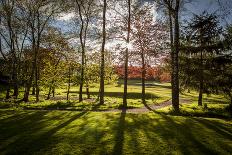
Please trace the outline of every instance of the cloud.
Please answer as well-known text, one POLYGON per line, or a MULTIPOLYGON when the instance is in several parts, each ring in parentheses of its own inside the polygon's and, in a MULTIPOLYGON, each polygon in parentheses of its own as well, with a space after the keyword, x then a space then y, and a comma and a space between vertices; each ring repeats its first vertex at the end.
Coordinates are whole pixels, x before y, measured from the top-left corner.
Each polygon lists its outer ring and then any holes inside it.
POLYGON ((58 19, 59 20, 68 21, 75 17, 75 13, 73 12, 69 13, 62 13, 58 19))

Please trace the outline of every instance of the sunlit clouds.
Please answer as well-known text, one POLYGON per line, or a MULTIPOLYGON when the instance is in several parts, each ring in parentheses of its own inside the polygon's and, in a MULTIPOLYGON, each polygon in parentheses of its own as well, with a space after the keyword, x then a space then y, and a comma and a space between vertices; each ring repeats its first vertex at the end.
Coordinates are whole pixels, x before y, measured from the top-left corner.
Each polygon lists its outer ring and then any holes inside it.
POLYGON ((59 19, 57 20, 68 21, 74 18, 75 17, 75 13, 73 12, 69 13, 65 13, 59 15, 61 16, 57 18, 59 19))

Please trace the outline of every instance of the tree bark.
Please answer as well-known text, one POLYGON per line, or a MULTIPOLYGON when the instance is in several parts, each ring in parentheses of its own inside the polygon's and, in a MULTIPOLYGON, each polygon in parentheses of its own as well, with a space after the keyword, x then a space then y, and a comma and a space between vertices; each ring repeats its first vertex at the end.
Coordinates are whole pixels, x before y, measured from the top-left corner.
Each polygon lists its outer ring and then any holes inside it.
POLYGON ((25 84, 24 96, 22 100, 22 101, 27 102, 29 101, 29 94, 30 88, 28 83, 25 84))
POLYGON ((130 29, 131 12, 131 0, 128 0, 128 20, 127 27, 128 25, 127 32, 127 38, 126 43, 127 41, 127 46, 125 54, 125 61, 124 76, 124 87, 123 102, 123 107, 126 108, 127 106, 127 89, 128 73, 128 58, 129 60, 128 55, 129 50, 128 46, 130 42, 130 31, 131 27, 130 29))
POLYGON ((144 52, 143 50, 141 55, 142 63, 142 103, 145 104, 146 104, 146 100, 145 95, 146 97, 145 92, 145 81, 146 71, 145 60, 144 56, 144 52))
POLYGON ((86 84, 86 89, 87 99, 91 99, 90 98, 89 86, 90 85, 86 84))
MULTIPOLYGON (((18 88, 18 81, 17 83, 18 79, 17 81, 17 75, 16 64, 15 63, 17 62, 13 62, 13 76, 14 90, 13 95, 17 100, 19 91, 18 88)), ((13 60, 16 61, 16 60, 17 59, 13 60)))
POLYGON ((39 72, 39 65, 37 65, 36 72, 35 76, 36 74, 36 102, 39 102, 39 93, 40 91, 38 82, 39 80, 39 75, 40 77, 39 72))
MULTIPOLYGON (((203 94, 203 52, 201 49, 200 56, 200 72, 199 87, 199 91, 198 102, 198 106, 202 106, 202 102, 203 96, 202 98, 203 94)), ((201 46, 205 46, 204 45, 203 36, 202 38, 203 34, 202 29, 200 29, 200 38, 201 46)))
POLYGON ((100 77, 100 104, 104 104, 104 80, 105 74, 104 76, 105 72, 105 59, 104 61, 105 57, 104 59, 105 55, 105 48, 106 32, 106 7, 107 3, 106 0, 104 0, 103 13, 103 30, 102 34, 103 38, 102 44, 101 55, 101 65, 100 72, 101 70, 100 77))
POLYGON ((79 101, 80 103, 83 99, 83 91, 82 93, 84 78, 84 67, 85 61, 84 63, 85 57, 85 49, 83 39, 83 34, 84 22, 82 16, 81 7, 79 3, 77 1, 78 6, 79 14, 81 20, 81 24, 80 35, 79 34, 82 49, 81 54, 82 52, 81 61, 81 76, 80 80, 79 95, 79 101))
POLYGON ((69 67, 68 78, 68 83, 67 96, 67 100, 69 100, 70 87, 71 83, 71 67, 69 67))
POLYGON ((81 27, 79 36, 80 38, 81 46, 82 50, 81 65, 81 76, 80 80, 79 95, 79 101, 80 103, 83 99, 83 93, 84 77, 84 71, 86 63, 85 57, 86 59, 85 50, 86 42, 88 26, 89 24, 89 15, 90 7, 92 3, 93 2, 89 3, 88 2, 88 7, 86 11, 84 5, 82 8, 83 2, 83 1, 80 2, 77 0, 76 1, 78 8, 78 10, 81 21, 81 27), (86 18, 86 24, 83 18, 82 11, 83 10, 84 10, 86 18))
POLYGON ((203 54, 201 50, 201 57, 200 62, 201 60, 200 65, 200 74, 199 89, 198 104, 198 106, 202 106, 202 102, 203 96, 202 98, 203 94, 203 54))
POLYGON ((55 96, 55 87, 53 87, 52 89, 53 99, 55 96))
MULTIPOLYGON (((28 102, 29 100, 29 94, 32 84, 33 79, 35 75, 35 71, 37 66, 37 58, 38 52, 36 48, 35 32, 35 30, 34 25, 35 21, 33 21, 31 26, 32 32, 32 49, 33 53, 32 68, 31 74, 29 79, 27 83, 26 84, 25 90, 24 97, 22 100, 25 102, 28 102)), ((35 88, 37 87, 35 83, 35 88)), ((36 84, 36 80, 35 78, 35 82, 36 84)))
POLYGON ((46 99, 49 100, 50 99, 51 91, 51 85, 49 88, 48 94, 46 99))
POLYGON ((10 97, 10 86, 11 85, 7 84, 6 91, 6 97, 4 98, 9 99, 10 97))
POLYGON ((178 112, 179 112, 179 64, 178 60, 179 48, 179 20, 178 16, 179 10, 179 0, 176 1, 177 5, 176 8, 174 12, 174 25, 175 23, 174 30, 174 47, 172 61, 172 81, 172 105, 175 111, 178 112))
POLYGON ((36 91, 34 83, 32 89, 32 94, 30 95, 35 95, 35 91, 36 91))

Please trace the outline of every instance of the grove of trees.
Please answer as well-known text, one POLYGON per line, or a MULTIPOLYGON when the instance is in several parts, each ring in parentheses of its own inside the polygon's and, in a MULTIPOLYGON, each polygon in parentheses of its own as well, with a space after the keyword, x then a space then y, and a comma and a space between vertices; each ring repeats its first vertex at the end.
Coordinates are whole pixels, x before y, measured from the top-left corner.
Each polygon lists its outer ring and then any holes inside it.
POLYGON ((21 98, 21 101, 29 102, 29 95, 34 95, 39 103, 41 89, 46 90, 48 100, 55 95, 56 88, 67 86, 67 100, 69 100, 70 86, 75 85, 79 87, 78 94, 79 102, 83 101, 83 89, 86 89, 87 98, 91 98, 89 87, 94 84, 99 84, 99 104, 104 104, 104 86, 109 83, 115 83, 120 76, 124 81, 123 107, 127 108, 128 78, 135 77, 141 79, 141 100, 145 105, 145 80, 155 75, 155 79, 166 79, 163 81, 171 81, 172 89, 172 105, 175 111, 179 112, 179 96, 180 92, 195 90, 199 93, 198 100, 198 105, 203 106, 202 94, 225 94, 232 102, 232 24, 221 24, 221 17, 216 13, 203 12, 192 16, 188 19, 182 20, 182 13, 186 3, 193 2, 189 0, 156 0, 147 2, 134 0, 77 0, 73 1, 57 0, 0 0, 0 76, 1 82, 4 86, 5 98, 21 98), (73 18, 64 26, 65 21, 61 20, 61 16, 66 16, 73 13, 73 18), (22 95, 19 91, 23 90, 22 95))

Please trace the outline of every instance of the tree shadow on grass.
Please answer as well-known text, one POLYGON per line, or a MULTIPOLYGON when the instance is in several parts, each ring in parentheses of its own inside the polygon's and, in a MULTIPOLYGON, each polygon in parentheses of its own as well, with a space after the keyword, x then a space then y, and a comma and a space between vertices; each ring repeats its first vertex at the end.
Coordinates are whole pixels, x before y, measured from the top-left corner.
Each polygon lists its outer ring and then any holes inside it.
MULTIPOLYGON (((197 122, 195 122, 191 119, 186 119, 184 123, 178 123, 174 121, 171 117, 165 115, 161 115, 161 116, 166 122, 166 124, 168 124, 172 127, 170 128, 164 128, 168 134, 169 133, 171 135, 176 135, 175 139, 177 144, 181 144, 184 145, 183 141, 184 142, 191 141, 191 145, 195 146, 198 150, 200 152, 204 154, 215 154, 215 152, 205 146, 199 137, 196 137, 196 133, 193 132, 195 131, 199 132, 201 131, 194 130, 194 131, 191 129, 195 128, 190 126, 191 124, 193 125, 197 122)), ((180 146, 182 154, 191 154, 191 148, 180 146)), ((166 137, 165 135, 164 139, 166 137)), ((198 136, 200 136, 199 134, 198 136)), ((160 124, 161 126, 161 123, 160 124)))
POLYGON ((161 115, 179 116, 190 117, 197 117, 212 118, 216 118, 221 119, 230 120, 232 119, 230 114, 224 109, 218 109, 212 108, 208 108, 208 109, 202 112, 188 111, 181 110, 180 112, 176 112, 173 110, 167 111, 169 112, 163 111, 165 112, 152 110, 154 112, 161 115))
MULTIPOLYGON (((42 124, 45 122, 41 123, 40 121, 46 113, 46 112, 42 111, 44 112, 36 112, 32 115, 28 115, 23 118, 24 119, 18 120, 23 124, 20 124, 22 130, 18 130, 19 128, 18 126, 16 131, 12 129, 12 133, 9 134, 9 131, 6 133, 10 136, 6 137, 2 137, 1 139, 9 139, 10 137, 17 136, 17 138, 11 143, 3 147, 0 147, 0 152, 2 152, 8 154, 33 154, 45 148, 49 148, 50 145, 54 142, 52 139, 53 135, 58 131, 68 125, 72 122, 81 117, 87 113, 87 111, 84 111, 73 116, 71 118, 64 122, 59 124, 53 128, 43 133, 43 129, 47 127, 42 124), (36 125, 32 127, 32 124, 36 125), (36 122, 36 123, 31 123, 33 122, 31 121, 36 122), (30 120, 29 122, 27 121, 30 120), (24 123, 27 122, 26 124, 24 123)), ((10 126, 14 121, 10 120, 8 122, 8 126, 10 126)), ((62 118, 62 114, 60 114, 62 118)))
MULTIPOLYGON (((106 97, 110 97, 121 98, 123 97, 123 92, 104 92, 104 94, 106 97)), ((142 93, 138 92, 128 92, 127 97, 129 99, 141 99, 142 93)), ((152 93, 146 93, 145 98, 148 99, 157 99, 160 97, 152 93)), ((95 95, 95 96, 99 95, 99 92, 90 92, 90 95, 95 95)), ((72 91, 69 93, 77 93, 76 91, 72 91)), ((82 93, 85 94, 85 92, 82 93)))
POLYGON ((141 115, 143 116, 127 115, 128 119, 133 119, 133 123, 129 123, 127 128, 133 130, 129 132, 131 139, 130 144, 129 144, 134 153, 132 154, 180 154, 215 154, 230 153, 230 145, 226 144, 231 140, 231 129, 228 125, 224 127, 223 123, 216 122, 215 124, 217 127, 211 125, 215 123, 211 120, 208 120, 203 118, 175 117, 169 116, 162 114, 155 114, 153 115, 141 115), (199 123, 203 120, 206 122, 199 123), (221 141, 217 141, 220 139, 221 141))
POLYGON ((112 154, 115 155, 122 155, 123 153, 124 136, 125 124, 126 126, 125 121, 126 113, 126 109, 124 109, 126 108, 122 109, 120 116, 118 125, 116 129, 117 133, 116 131, 115 138, 115 143, 112 154))

